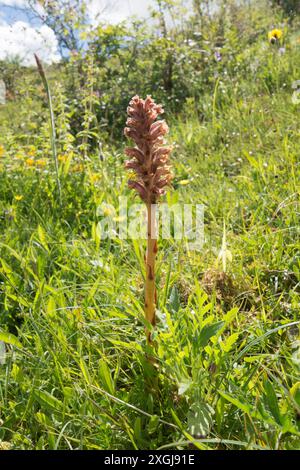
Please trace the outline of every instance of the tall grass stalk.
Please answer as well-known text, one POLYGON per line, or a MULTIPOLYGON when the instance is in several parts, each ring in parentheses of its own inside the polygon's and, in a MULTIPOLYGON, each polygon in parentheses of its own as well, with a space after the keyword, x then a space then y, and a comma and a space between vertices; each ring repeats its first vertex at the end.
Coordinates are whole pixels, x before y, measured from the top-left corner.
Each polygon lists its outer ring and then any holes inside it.
POLYGON ((55 121, 52 102, 52 98, 48 81, 41 61, 38 56, 34 54, 38 70, 44 86, 47 96, 48 105, 50 117, 50 122, 51 134, 50 132, 51 146, 52 154, 55 166, 56 177, 57 187, 59 199, 60 206, 62 206, 62 200, 61 187, 59 175, 58 159, 57 155, 56 138, 55 121))

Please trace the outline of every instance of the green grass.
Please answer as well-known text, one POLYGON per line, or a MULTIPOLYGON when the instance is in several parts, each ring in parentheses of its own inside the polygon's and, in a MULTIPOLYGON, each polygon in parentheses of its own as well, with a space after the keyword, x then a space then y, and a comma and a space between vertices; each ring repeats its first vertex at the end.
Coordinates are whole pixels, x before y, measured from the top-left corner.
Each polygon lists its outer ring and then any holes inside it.
MULTIPOLYGON (((292 102, 292 85, 299 69, 299 46, 290 49, 281 57, 261 51, 259 69, 252 78, 221 79, 202 100, 206 118, 199 119, 191 99, 181 116, 168 116, 171 132, 168 141, 176 143, 172 158, 175 180, 167 202, 203 203, 205 207, 205 243, 202 252, 189 252, 179 240, 160 240, 158 259, 158 323, 155 334, 154 364, 148 360, 143 317, 143 244, 135 244, 130 240, 100 240, 95 229, 97 222, 97 206, 103 201, 116 205, 119 195, 127 195, 133 204, 134 198, 127 188, 122 142, 107 145, 103 162, 96 154, 75 171, 61 163, 62 208, 57 201, 55 171, 50 162, 39 170, 16 158, 17 152, 29 153, 27 145, 34 144, 39 158, 50 150, 45 131, 34 128, 28 141, 7 124, 1 139, 6 151, 1 158, 0 203, 0 307, 1 339, 7 342, 6 359, 0 367, 0 440, 18 449, 133 449, 186 448, 191 445, 201 449, 300 449, 299 306, 299 155, 300 151, 299 106, 292 102), (218 256, 221 249, 224 226, 226 231, 227 268, 224 274, 218 256)), ((1 109, 2 117, 12 111, 1 109)))

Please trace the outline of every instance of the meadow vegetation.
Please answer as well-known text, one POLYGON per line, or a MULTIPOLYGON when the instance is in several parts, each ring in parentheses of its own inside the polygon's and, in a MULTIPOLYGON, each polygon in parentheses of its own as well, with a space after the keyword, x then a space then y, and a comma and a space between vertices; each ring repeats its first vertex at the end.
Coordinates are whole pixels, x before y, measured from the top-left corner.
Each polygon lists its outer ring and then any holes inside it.
POLYGON ((45 68, 52 93, 61 197, 60 203, 50 135, 49 112, 44 86, 36 67, 25 68, 16 62, 2 62, 0 68, 8 89, 7 103, 0 106, 0 348, 0 448, 33 449, 300 449, 299 234, 299 193, 300 27, 299 16, 272 2, 220 2, 220 9, 209 14, 195 0, 193 12, 188 15, 174 1, 160 1, 160 11, 148 26, 136 20, 132 25, 99 26, 96 30, 78 32, 85 46, 69 54, 62 62, 45 68), (146 343, 143 301, 145 242, 118 238, 102 240, 97 230, 99 205, 104 202, 118 207, 118 196, 126 196, 132 205, 137 199, 127 185, 128 173, 124 170, 126 140, 123 134, 128 103, 135 93, 144 98, 149 94, 163 105, 170 132, 166 140, 174 147, 170 157, 174 179, 165 199, 169 204, 194 202, 204 204, 205 242, 202 251, 190 251, 183 240, 158 240, 157 265, 158 320, 153 335, 154 347, 146 343), (281 32, 273 43, 267 33, 276 29, 281 32))

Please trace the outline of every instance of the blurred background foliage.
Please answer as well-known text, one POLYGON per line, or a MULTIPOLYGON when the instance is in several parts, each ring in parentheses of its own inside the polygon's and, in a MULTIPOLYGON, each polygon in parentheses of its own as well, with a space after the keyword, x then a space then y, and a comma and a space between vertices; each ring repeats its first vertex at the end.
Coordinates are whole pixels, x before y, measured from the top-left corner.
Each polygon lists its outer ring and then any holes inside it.
MULTIPOLYGON (((280 76, 270 76, 270 69, 264 58, 272 55, 266 39, 268 31, 276 26, 285 29, 289 21, 293 21, 295 32, 298 24, 298 2, 241 1, 227 0, 215 2, 193 0, 193 9, 188 10, 177 0, 157 0, 158 8, 152 11, 152 21, 133 20, 131 25, 124 23, 115 25, 101 24, 92 29, 87 23, 86 8, 82 0, 62 2, 40 2, 47 8, 47 23, 55 29, 64 58, 61 62, 48 68, 48 73, 53 84, 55 108, 56 115, 63 111, 76 144, 82 144, 82 140, 93 149, 104 140, 120 139, 124 122, 124 111, 131 96, 151 94, 165 105, 167 112, 177 114, 183 111, 196 112, 200 118, 210 118, 211 111, 207 107, 206 96, 212 93, 217 83, 224 90, 228 84, 234 92, 242 97, 246 92, 244 79, 259 82, 271 90, 279 84, 278 80, 286 84, 289 80, 289 70, 280 76), (58 93, 55 82, 58 77, 59 81, 58 93)), ((1 127, 5 126, 5 112, 7 126, 15 133, 30 135, 34 123, 38 124, 43 116, 37 110, 40 106, 34 102, 40 95, 39 79, 34 69, 25 69, 16 61, 0 62, 0 75, 7 86, 7 97, 11 104, 2 113, 1 127), (10 120, 9 110, 13 108, 18 97, 18 118, 10 120), (33 100, 32 114, 28 115, 26 100, 33 100), (26 119, 22 121, 22 109, 26 109, 26 119)), ((218 95, 219 105, 230 102, 230 94, 224 93, 218 95)), ((292 37, 290 33, 283 46, 289 47, 292 37)))

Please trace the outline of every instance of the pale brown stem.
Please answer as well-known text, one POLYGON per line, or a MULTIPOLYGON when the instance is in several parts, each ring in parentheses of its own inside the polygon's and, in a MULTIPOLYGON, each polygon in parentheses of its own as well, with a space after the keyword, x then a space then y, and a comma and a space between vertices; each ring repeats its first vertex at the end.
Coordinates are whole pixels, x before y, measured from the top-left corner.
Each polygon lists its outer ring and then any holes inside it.
MULTIPOLYGON (((148 203, 147 206, 147 240, 146 263, 146 270, 145 293, 145 316, 148 321, 151 325, 155 326, 156 293, 155 282, 155 262, 157 251, 156 229, 155 212, 155 207, 148 203)), ((148 343, 151 343, 151 332, 146 328, 146 334, 148 343)))

